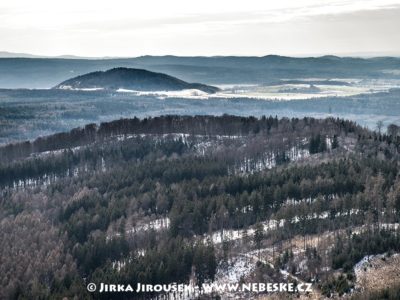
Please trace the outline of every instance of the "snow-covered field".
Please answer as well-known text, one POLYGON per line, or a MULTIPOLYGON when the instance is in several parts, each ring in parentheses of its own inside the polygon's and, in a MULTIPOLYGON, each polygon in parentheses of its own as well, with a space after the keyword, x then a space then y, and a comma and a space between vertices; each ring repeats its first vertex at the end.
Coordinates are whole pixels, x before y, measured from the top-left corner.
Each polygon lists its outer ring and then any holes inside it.
POLYGON ((211 94, 195 89, 188 89, 180 91, 141 91, 122 89, 118 89, 117 92, 122 93, 130 93, 136 96, 154 96, 160 99, 175 98, 198 99, 223 98, 229 99, 236 98, 244 98, 266 100, 299 100, 326 97, 343 97, 387 91, 392 88, 396 88, 400 87, 400 80, 392 79, 388 80, 378 79, 337 78, 334 79, 320 78, 301 78, 298 83, 283 79, 280 84, 270 85, 242 84, 228 84, 218 85, 221 91, 211 94))
POLYGON ((72 86, 68 85, 61 85, 59 88, 59 89, 66 90, 84 91, 99 91, 104 89, 102 88, 73 88, 72 86))
POLYGON ((203 91, 196 89, 187 89, 179 91, 138 91, 134 90, 122 89, 121 88, 117 90, 117 92, 122 93, 131 93, 136 96, 155 96, 159 98, 159 99, 174 98, 200 99, 207 99, 209 98, 209 94, 203 91))

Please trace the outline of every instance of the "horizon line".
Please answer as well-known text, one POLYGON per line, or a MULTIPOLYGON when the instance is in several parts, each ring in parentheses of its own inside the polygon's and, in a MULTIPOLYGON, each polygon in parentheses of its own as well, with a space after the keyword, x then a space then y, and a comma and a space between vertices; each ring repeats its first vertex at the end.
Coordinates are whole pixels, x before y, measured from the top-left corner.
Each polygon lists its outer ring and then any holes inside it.
POLYGON ((368 52, 338 53, 325 54, 321 53, 299 54, 291 54, 293 55, 270 53, 272 54, 258 55, 233 54, 199 55, 195 54, 191 55, 163 54, 158 55, 148 54, 126 56, 122 55, 120 56, 116 55, 94 56, 71 54, 49 55, 37 54, 26 52, 22 52, 4 51, 0 50, 0 58, 17 58, 48 59, 94 59, 92 60, 101 59, 131 59, 145 57, 178 57, 187 58, 202 57, 206 58, 221 57, 239 57, 248 58, 252 57, 254 58, 275 57, 298 58, 318 58, 327 57, 350 58, 359 58, 366 59, 370 58, 389 57, 400 58, 400 53, 382 52, 378 52, 374 53, 368 52))

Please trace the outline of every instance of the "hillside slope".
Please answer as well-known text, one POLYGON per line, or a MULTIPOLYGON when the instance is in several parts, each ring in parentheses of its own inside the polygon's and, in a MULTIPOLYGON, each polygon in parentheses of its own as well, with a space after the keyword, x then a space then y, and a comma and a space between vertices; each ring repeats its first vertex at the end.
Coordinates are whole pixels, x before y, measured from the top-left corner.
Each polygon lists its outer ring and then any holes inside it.
MULTIPOLYGON (((400 250, 400 180, 399 176, 400 138, 395 131, 390 135, 369 131, 353 122, 340 119, 295 118, 220 116, 184 116, 170 115, 143 119, 121 119, 99 125, 91 124, 66 132, 0 148, 0 279, 5 287, 0 290, 0 299, 56 299, 60 298, 101 299, 98 294, 87 291, 86 283, 127 282, 134 286, 141 282, 187 283, 194 277, 193 283, 238 284, 294 282, 298 284, 311 283, 312 292, 275 293, 219 290, 215 293, 223 299, 283 299, 351 299, 385 299, 381 294, 399 293, 400 280, 397 275, 387 280, 373 280, 372 274, 385 278, 397 269, 387 262, 397 263, 400 250), (373 297, 365 296, 364 292, 380 293, 373 297)), ((164 295, 153 292, 132 295, 129 299, 178 298, 179 294, 172 292, 164 295)), ((106 299, 122 299, 118 294, 108 293, 106 299)), ((187 294, 178 299, 195 299, 187 294)), ((211 299, 206 293, 202 299, 211 299)))

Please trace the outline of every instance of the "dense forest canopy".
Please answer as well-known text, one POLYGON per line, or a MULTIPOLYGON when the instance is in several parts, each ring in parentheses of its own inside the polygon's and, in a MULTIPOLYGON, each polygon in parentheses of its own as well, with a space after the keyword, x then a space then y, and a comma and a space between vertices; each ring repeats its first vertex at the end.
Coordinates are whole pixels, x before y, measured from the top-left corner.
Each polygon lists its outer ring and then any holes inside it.
POLYGON ((291 119, 285 118, 278 120, 277 117, 264 117, 259 118, 251 117, 240 117, 225 115, 220 117, 212 116, 165 116, 141 119, 137 118, 129 119, 122 119, 110 122, 101 123, 99 126, 95 124, 89 124, 82 128, 76 128, 71 131, 38 138, 32 142, 28 141, 20 143, 10 144, 0 148, 0 156, 2 161, 9 161, 15 159, 27 157, 34 153, 77 147, 103 140, 113 136, 133 134, 160 134, 158 135, 178 133, 182 134, 210 136, 220 135, 227 136, 256 134, 273 136, 280 132, 283 135, 295 135, 299 136, 316 135, 321 128, 328 134, 332 135, 343 130, 347 132, 353 132, 357 130, 361 134, 364 130, 354 122, 330 118, 324 121, 312 118, 305 118, 301 119, 295 118, 291 119))
MULTIPOLYGON (((400 252, 400 242, 398 230, 400 203, 399 150, 400 144, 399 131, 393 128, 386 134, 370 131, 350 121, 331 119, 259 117, 213 116, 171 116, 123 119, 98 125, 92 124, 74 130, 0 148, 0 260, 1 299, 56 299, 65 297, 83 299, 107 299, 111 296, 88 292, 85 285, 90 282, 149 283, 194 282, 198 284, 218 280, 221 271, 236 257, 254 258, 251 253, 257 250, 259 263, 254 265, 252 276, 242 280, 283 280, 281 271, 286 270, 294 279, 312 282, 318 292, 326 296, 347 294, 355 284, 354 267, 365 255, 400 252), (297 260, 301 255, 305 260, 301 269, 297 260), (312 237, 319 237, 316 244, 312 237)), ((121 293, 112 295, 113 299, 132 299, 135 295, 121 293)))

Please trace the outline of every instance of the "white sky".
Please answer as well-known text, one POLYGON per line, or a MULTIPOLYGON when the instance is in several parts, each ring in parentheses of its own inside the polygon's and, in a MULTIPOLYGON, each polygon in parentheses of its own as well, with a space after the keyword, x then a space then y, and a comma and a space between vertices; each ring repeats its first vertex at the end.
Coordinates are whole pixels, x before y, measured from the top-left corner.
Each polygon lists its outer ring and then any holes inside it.
POLYGON ((21 52, 46 55, 72 54, 86 56, 128 56, 173 54, 178 55, 263 55, 270 54, 293 55, 320 55, 327 54, 350 55, 400 55, 400 0, 211 0, 67 0, 0 0, 0 51, 21 52))

